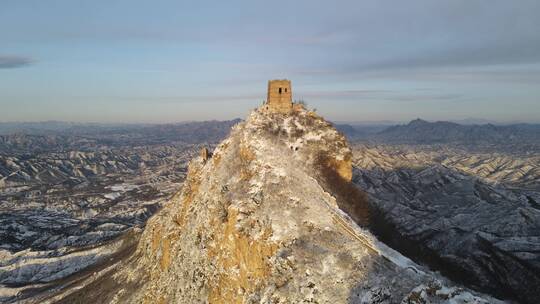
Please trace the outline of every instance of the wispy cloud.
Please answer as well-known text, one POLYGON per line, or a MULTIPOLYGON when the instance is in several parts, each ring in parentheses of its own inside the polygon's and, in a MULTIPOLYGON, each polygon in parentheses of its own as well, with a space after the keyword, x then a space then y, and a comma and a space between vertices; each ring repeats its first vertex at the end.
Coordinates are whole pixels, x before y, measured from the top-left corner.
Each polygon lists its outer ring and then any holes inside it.
POLYGON ((30 58, 22 56, 4 55, 0 55, 0 69, 10 69, 23 67, 31 64, 35 61, 30 58))

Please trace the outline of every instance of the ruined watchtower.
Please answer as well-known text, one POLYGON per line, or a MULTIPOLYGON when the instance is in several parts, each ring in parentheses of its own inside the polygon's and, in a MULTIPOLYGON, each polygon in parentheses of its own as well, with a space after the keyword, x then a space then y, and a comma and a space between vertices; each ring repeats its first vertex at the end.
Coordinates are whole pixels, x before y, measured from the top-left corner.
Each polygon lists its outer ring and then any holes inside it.
POLYGON ((265 109, 272 112, 285 113, 290 113, 293 108, 292 98, 291 81, 284 79, 282 80, 270 80, 268 83, 268 87, 267 100, 265 105, 265 109))

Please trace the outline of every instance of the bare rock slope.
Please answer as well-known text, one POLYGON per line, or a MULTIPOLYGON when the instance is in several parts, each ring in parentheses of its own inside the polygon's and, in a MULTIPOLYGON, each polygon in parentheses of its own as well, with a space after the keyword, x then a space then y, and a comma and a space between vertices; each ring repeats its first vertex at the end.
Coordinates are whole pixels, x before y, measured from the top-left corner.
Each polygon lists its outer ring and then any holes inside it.
POLYGON ((498 303, 497 300, 463 289, 415 264, 378 241, 355 223, 367 222, 365 195, 351 185, 351 152, 344 138, 328 123, 311 112, 300 110, 288 116, 254 111, 245 122, 238 124, 208 159, 196 158, 191 162, 183 190, 149 221, 133 254, 94 272, 83 280, 75 278, 59 286, 55 291, 28 298, 28 302, 55 303, 340 303, 498 303))

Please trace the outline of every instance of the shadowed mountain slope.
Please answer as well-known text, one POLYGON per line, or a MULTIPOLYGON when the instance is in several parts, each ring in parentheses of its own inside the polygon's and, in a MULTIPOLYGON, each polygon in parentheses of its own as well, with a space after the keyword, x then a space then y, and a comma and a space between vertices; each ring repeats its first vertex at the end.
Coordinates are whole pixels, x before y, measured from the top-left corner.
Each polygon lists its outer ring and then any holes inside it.
POLYGON ((539 303, 540 267, 540 160, 539 156, 521 157, 500 154, 482 154, 442 148, 430 150, 407 147, 357 145, 354 150, 354 163, 355 167, 354 182, 369 194, 372 214, 372 230, 386 243, 418 261, 426 262, 443 273, 468 285, 502 297, 516 299, 523 303, 539 303))

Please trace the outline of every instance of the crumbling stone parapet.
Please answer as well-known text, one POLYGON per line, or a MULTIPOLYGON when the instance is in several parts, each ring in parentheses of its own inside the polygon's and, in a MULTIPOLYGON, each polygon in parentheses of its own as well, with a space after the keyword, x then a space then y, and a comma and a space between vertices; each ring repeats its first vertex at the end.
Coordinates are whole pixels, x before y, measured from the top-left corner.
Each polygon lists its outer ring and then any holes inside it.
POLYGON ((200 156, 203 162, 205 162, 211 157, 211 153, 209 151, 206 147, 203 147, 200 152, 200 156))

